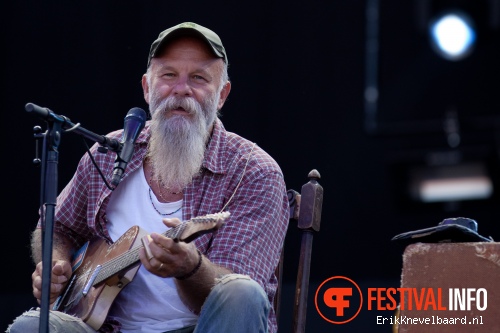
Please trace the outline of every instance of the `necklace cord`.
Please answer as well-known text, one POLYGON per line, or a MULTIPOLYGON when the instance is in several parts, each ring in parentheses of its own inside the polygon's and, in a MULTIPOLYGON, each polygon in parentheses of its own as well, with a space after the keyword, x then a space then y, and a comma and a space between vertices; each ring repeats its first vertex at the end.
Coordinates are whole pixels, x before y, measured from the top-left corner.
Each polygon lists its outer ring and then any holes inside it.
POLYGON ((176 210, 169 213, 162 213, 158 210, 153 201, 152 194, 152 190, 150 186, 148 190, 150 201, 151 203, 156 212, 162 216, 167 216, 172 215, 176 213, 182 209, 182 205, 177 209, 176 210))

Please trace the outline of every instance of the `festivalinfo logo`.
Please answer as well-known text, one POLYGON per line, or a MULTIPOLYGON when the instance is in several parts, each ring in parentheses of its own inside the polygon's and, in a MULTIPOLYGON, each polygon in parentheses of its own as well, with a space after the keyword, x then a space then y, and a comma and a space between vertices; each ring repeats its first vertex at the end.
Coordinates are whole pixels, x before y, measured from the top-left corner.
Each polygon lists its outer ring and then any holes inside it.
POLYGON ((317 289, 314 300, 317 312, 325 320, 333 324, 345 324, 355 319, 359 314, 364 305, 368 311, 375 310, 379 311, 383 310, 396 311, 402 310, 423 311, 431 310, 438 311, 445 311, 441 317, 437 316, 418 318, 388 316, 377 316, 376 324, 397 324, 401 323, 418 324, 453 324, 457 323, 466 324, 482 324, 482 316, 469 319, 465 316, 456 317, 457 311, 468 311, 472 310, 485 311, 488 306, 488 291, 484 288, 447 288, 447 298, 443 288, 368 288, 362 291, 358 284, 351 279, 343 276, 334 276, 323 281, 317 289), (454 311, 450 317, 450 311, 454 311))

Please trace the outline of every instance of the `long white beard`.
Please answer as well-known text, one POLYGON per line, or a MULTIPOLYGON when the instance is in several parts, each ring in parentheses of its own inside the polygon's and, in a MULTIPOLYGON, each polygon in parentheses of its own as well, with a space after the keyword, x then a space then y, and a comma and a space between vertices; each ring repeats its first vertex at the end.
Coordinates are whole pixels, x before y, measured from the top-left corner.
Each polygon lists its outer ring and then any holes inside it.
POLYGON ((153 92, 150 102, 150 111, 152 115, 151 126, 151 138, 149 143, 148 156, 152 164, 154 176, 165 186, 174 190, 182 189, 192 181, 193 177, 199 174, 204 157, 207 140, 210 134, 211 127, 217 115, 218 93, 201 104, 191 97, 170 96, 162 100, 153 92), (183 108, 190 116, 171 114, 171 109, 183 108))

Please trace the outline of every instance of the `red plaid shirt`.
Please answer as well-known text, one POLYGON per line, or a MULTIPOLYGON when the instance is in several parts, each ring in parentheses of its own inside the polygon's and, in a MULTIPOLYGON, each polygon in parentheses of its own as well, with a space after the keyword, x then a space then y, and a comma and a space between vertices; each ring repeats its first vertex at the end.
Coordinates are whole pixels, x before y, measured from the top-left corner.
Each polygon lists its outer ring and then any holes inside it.
MULTIPOLYGON (((222 227, 212 234, 203 235, 195 240, 195 244, 209 259, 212 263, 225 267, 236 273, 248 275, 264 288, 272 305, 277 285, 277 280, 274 274, 280 255, 289 220, 289 211, 283 174, 275 160, 262 149, 245 139, 224 129, 221 121, 217 118, 204 159, 201 172, 185 189, 183 200, 183 220, 207 214, 220 212, 234 193, 234 196, 226 208, 231 214, 222 227)), ((54 230, 71 238, 78 247, 96 236, 104 238, 111 242, 106 225, 106 208, 112 191, 107 188, 87 153, 82 158, 72 179, 58 196, 56 208, 54 230)), ((148 123, 136 141, 134 154, 125 171, 124 178, 139 167, 143 162, 150 134, 148 123)), ((109 183, 111 179, 116 155, 114 152, 102 153, 96 151, 98 145, 94 145, 91 150, 93 157, 109 183)), ((269 332, 275 332, 277 328, 275 313, 271 311, 269 318, 269 332)), ((118 332, 119 326, 111 323, 102 326, 102 331, 111 332, 118 332)), ((109 133, 108 137, 119 140, 122 134, 122 130, 109 133)))

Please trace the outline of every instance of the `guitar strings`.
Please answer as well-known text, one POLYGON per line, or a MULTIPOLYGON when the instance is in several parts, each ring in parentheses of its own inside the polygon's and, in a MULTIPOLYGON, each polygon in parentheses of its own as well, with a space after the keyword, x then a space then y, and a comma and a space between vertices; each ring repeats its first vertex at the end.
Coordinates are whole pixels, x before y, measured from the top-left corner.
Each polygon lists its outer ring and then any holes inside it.
MULTIPOLYGON (((102 265, 100 270, 92 284, 94 286, 120 271, 136 261, 139 258, 138 253, 141 247, 143 247, 141 243, 127 251, 109 260, 109 261, 102 265), (127 262, 125 267, 121 262, 127 262), (115 273, 110 274, 110 271, 115 273), (130 260, 123 260, 128 258, 130 260)), ((189 222, 205 223, 219 220, 221 218, 225 218, 230 214, 227 212, 219 212, 221 213, 210 214, 203 216, 193 218, 187 221, 182 222, 180 225, 168 230, 161 235, 175 239, 182 233, 187 226, 189 222)), ((92 270, 81 275, 78 279, 79 280, 85 276, 85 281, 89 274, 94 272, 92 270)))

